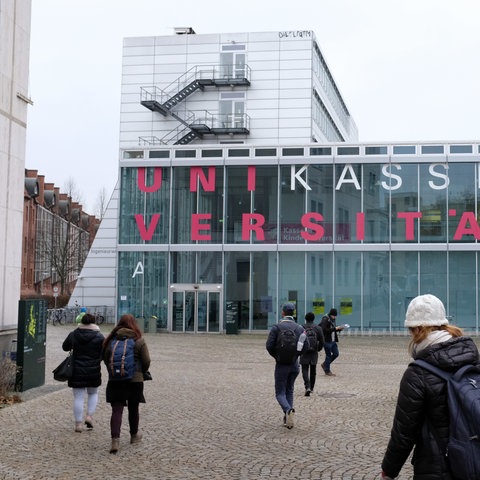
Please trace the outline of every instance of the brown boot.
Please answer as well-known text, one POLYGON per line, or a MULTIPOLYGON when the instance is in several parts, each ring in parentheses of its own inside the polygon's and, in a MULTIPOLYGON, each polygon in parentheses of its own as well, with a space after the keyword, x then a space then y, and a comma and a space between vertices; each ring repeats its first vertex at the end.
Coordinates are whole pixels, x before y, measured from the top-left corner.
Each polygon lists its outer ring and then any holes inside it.
POLYGON ((111 454, 115 454, 118 452, 119 448, 119 438, 112 438, 112 442, 110 452, 111 454))
POLYGON ((130 443, 132 444, 140 442, 143 436, 142 434, 137 432, 136 434, 132 434, 131 436, 130 443))

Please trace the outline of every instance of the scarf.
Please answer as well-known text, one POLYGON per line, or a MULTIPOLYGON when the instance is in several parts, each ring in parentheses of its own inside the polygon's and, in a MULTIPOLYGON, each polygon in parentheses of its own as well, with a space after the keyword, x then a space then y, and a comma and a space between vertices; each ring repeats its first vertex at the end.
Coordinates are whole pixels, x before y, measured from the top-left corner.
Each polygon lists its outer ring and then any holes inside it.
POLYGON ((447 341, 453 337, 445 330, 435 330, 430 332, 426 338, 421 342, 415 345, 412 350, 412 357, 414 358, 423 350, 429 346, 447 341))

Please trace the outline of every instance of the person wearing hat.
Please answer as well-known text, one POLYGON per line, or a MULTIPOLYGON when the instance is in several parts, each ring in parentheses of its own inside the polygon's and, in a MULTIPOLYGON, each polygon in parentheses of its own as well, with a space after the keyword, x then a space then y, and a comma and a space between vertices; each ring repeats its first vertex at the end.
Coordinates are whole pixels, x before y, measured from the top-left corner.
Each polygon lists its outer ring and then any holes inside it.
MULTIPOLYGON (((293 428, 294 422, 294 384, 296 379, 300 372, 298 358, 302 351, 301 345, 306 335, 303 327, 297 324, 293 316, 295 311, 295 305, 292 303, 285 303, 282 308, 282 318, 279 323, 273 325, 269 333, 266 343, 266 348, 268 352, 276 361, 274 375, 276 399, 283 411, 283 425, 289 429, 293 428), (285 354, 286 347, 281 345, 288 342, 289 337, 293 349, 292 353, 285 354)), ((288 350, 290 353, 290 346, 288 350)))
POLYGON ((75 319, 76 323, 80 324, 84 315, 86 314, 87 310, 85 307, 82 307, 80 310, 80 312, 75 319))
MULTIPOLYGON (((412 461, 415 480, 449 480, 453 478, 448 468, 444 453, 446 449, 449 433, 449 420, 447 400, 447 386, 445 381, 415 363, 411 363, 404 373, 400 383, 399 392, 390 439, 382 463, 382 476, 384 480, 393 479, 398 476, 400 471, 413 449, 412 461)), ((426 294, 415 297, 410 303, 407 309, 405 323, 411 335, 409 346, 409 352, 413 359, 422 359, 444 370, 455 371, 467 364, 480 364, 479 352, 472 339, 464 336, 462 330, 448 323, 443 302, 434 295, 426 294)))
POLYGON ((324 346, 325 352, 325 360, 321 365, 322 368, 326 376, 336 376, 331 371, 331 365, 339 355, 338 342, 338 332, 343 330, 343 326, 336 326, 337 309, 331 308, 328 314, 323 317, 320 323, 324 336, 325 342, 324 346))

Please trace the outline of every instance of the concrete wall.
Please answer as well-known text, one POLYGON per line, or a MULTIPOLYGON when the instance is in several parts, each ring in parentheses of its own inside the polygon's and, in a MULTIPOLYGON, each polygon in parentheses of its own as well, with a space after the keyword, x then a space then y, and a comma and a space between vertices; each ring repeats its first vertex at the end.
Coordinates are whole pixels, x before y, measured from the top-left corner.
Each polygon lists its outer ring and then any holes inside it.
POLYGON ((21 273, 21 258, 25 154, 27 111, 29 93, 28 89, 31 7, 31 0, 1 0, 0 5, 0 173, 0 246, 0 333, 17 327, 18 305, 20 295, 21 273))

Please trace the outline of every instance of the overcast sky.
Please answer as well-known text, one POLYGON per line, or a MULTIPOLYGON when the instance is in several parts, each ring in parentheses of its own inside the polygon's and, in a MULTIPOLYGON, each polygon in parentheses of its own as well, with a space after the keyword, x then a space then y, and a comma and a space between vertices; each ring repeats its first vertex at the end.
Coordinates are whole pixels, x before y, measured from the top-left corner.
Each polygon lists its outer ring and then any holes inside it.
POLYGON ((285 30, 313 30, 338 87, 357 125, 361 142, 380 141, 479 141, 480 85, 480 2, 473 0, 245 0, 234 2, 214 0, 32 0, 32 18, 30 64, 30 95, 35 105, 29 106, 26 167, 45 175, 47 181, 63 187, 69 177, 74 177, 83 197, 85 210, 93 214, 99 191, 104 187, 111 196, 118 174, 118 147, 122 46, 123 37, 171 35, 174 27, 191 26, 197 33, 258 32, 285 30))

